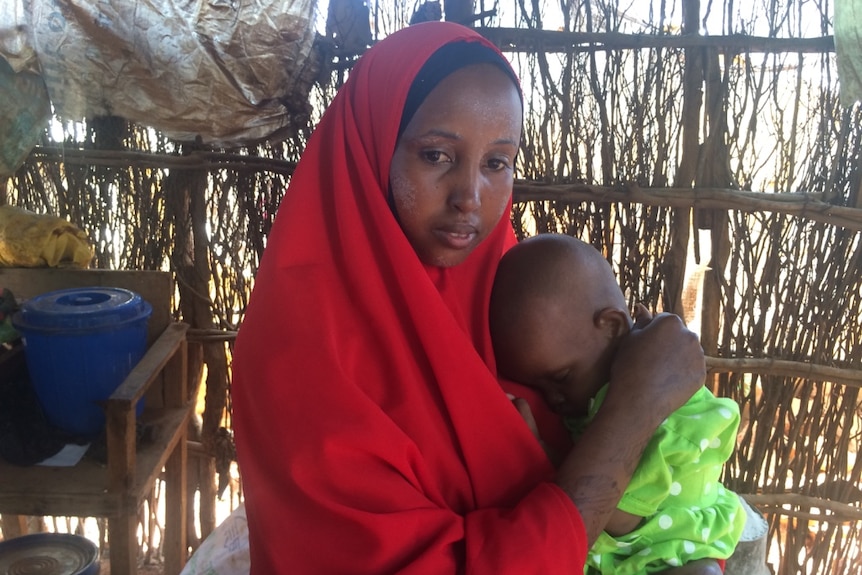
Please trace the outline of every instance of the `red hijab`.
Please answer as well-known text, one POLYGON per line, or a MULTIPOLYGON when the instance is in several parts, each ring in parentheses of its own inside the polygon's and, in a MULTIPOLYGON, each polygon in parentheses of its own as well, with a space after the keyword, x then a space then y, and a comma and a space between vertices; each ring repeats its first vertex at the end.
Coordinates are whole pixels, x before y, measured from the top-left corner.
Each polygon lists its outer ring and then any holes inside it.
POLYGON ((499 256, 515 242, 507 211, 490 236, 459 266, 440 269, 422 264, 397 224, 387 201, 389 170, 407 93, 422 64, 442 45, 458 41, 489 43, 468 27, 437 22, 413 26, 387 37, 363 56, 317 127, 292 178, 271 233, 235 348, 233 378, 233 420, 246 502, 254 574, 415 573, 573 573, 582 568, 586 542, 580 518, 570 500, 551 482, 553 469, 498 383, 487 324, 488 298, 499 256))

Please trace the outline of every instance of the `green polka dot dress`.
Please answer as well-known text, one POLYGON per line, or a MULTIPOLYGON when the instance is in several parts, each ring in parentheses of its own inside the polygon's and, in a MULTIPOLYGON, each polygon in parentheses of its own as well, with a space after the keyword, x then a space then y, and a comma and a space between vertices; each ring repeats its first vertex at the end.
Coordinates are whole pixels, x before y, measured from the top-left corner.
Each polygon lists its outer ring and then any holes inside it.
MULTIPOLYGON (((722 467, 733 452, 739 420, 739 407, 732 399, 715 397, 705 386, 664 422, 650 441, 618 507, 622 510, 644 518, 639 527, 631 533, 615 538, 603 532, 589 553, 585 574, 633 575, 655 573, 702 558, 725 559, 731 555, 744 529, 745 515, 737 495, 718 482, 722 467)), ((586 418, 567 420, 567 426, 576 434, 594 416, 606 393, 605 386, 593 401, 586 418)))

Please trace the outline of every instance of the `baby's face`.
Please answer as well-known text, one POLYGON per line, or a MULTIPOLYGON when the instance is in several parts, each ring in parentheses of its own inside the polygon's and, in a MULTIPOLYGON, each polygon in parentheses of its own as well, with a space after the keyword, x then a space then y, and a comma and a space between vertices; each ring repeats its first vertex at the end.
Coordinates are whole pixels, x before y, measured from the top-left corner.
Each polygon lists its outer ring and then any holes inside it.
POLYGON ((540 390, 551 408, 562 416, 578 416, 585 415, 589 405, 589 401, 608 380, 613 353, 612 341, 592 323, 575 328, 574 324, 566 326, 562 317, 549 321, 544 321, 526 333, 519 346, 498 359, 501 373, 511 379, 540 390))

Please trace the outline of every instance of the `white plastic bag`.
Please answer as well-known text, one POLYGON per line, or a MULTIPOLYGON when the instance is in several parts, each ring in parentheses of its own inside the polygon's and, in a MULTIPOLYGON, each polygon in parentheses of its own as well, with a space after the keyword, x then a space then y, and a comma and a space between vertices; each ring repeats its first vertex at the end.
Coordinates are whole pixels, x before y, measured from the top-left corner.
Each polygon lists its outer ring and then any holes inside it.
POLYGON ((248 575, 250 571, 249 538, 244 504, 240 504, 202 543, 189 560, 180 575, 248 575))

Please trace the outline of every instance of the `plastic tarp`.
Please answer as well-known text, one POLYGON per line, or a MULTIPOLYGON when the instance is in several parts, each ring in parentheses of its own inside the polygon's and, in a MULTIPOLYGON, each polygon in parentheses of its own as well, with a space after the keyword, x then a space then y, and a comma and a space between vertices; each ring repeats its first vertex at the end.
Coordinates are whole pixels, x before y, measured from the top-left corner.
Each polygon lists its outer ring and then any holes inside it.
POLYGON ((68 121, 113 114, 155 128, 174 139, 188 141, 197 139, 213 145, 230 145, 267 139, 290 124, 291 109, 286 104, 300 90, 306 97, 311 85, 307 69, 314 39, 316 0, 1 0, 0 5, 0 54, 16 73, 37 73, 43 78, 55 114, 68 121))
POLYGON ((18 169, 41 136, 49 121, 51 112, 47 91, 44 83, 38 74, 26 70, 17 73, 4 61, 0 58, 0 183, 18 169))
POLYGON ((842 104, 850 106, 857 101, 862 101, 862 0, 835 0, 834 7, 834 39, 837 60, 839 84, 839 96, 842 104))

